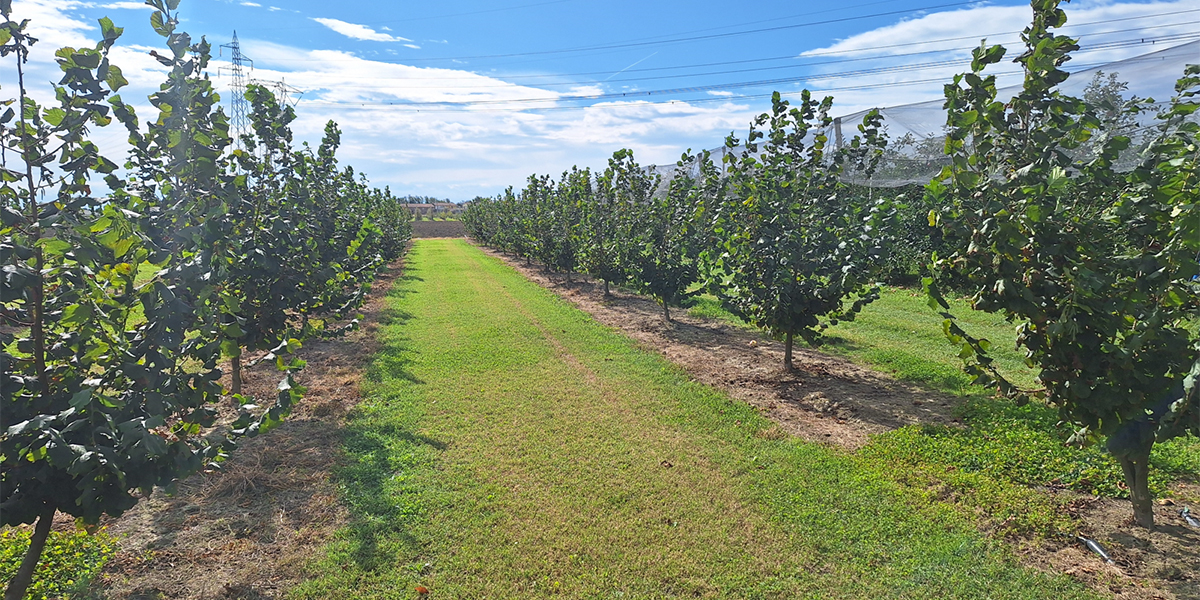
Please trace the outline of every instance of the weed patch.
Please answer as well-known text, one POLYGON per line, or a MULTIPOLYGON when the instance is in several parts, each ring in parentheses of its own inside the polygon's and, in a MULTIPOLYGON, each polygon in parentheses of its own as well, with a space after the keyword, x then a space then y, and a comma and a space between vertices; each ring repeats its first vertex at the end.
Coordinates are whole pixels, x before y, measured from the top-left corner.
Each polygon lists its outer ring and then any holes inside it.
MULTIPOLYGON (((116 551, 116 542, 102 530, 90 535, 84 531, 52 531, 49 537, 26 597, 33 600, 49 600, 79 595, 85 591, 116 551)), ((0 530, 0 581, 10 581, 16 574, 29 544, 30 532, 28 528, 7 528, 0 530)))

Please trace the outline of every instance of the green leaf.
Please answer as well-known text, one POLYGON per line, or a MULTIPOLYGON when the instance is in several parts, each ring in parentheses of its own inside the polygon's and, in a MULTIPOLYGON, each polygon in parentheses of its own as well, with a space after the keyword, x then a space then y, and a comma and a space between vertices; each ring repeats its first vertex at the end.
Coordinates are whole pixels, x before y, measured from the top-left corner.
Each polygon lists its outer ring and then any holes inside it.
POLYGON ((69 403, 74 408, 81 410, 87 406, 91 401, 94 388, 87 387, 73 395, 69 403))
POLYGON ((102 55, 94 50, 89 49, 71 54, 71 58, 74 63, 80 67, 87 69, 95 69, 99 66, 102 59, 102 55))
POLYGON ((41 247, 45 254, 52 256, 62 256, 72 250, 72 244, 64 240, 51 238, 44 238, 37 241, 37 245, 41 247))
POLYGON ((148 431, 144 433, 142 440, 148 454, 152 457, 158 457, 166 455, 168 451, 168 447, 164 439, 148 431))
POLYGON ((69 327, 77 327, 86 324, 92 316, 94 311, 90 304, 75 304, 65 308, 60 323, 69 327))
POLYGON ((1025 213, 1028 218, 1035 223, 1041 221, 1042 215, 1041 206, 1037 204, 1031 203, 1026 208, 1025 213))
POLYGON ((123 77, 123 73, 119 67, 115 65, 109 65, 109 67, 105 80, 111 90, 116 92, 129 83, 127 79, 123 77))
POLYGON ((45 121, 52 126, 57 127, 62 123, 67 113, 62 108, 52 108, 45 111, 42 116, 45 121))
POLYGON ((102 35, 106 45, 110 45, 121 36, 123 32, 123 28, 115 26, 113 22, 107 16, 99 19, 102 35))
POLYGON ((136 239, 127 236, 123 236, 110 246, 114 252, 115 257, 119 259, 125 256, 135 243, 136 239))
POLYGON ((160 35, 164 37, 171 35, 173 28, 164 19, 164 14, 161 12, 154 12, 150 19, 152 28, 160 35))

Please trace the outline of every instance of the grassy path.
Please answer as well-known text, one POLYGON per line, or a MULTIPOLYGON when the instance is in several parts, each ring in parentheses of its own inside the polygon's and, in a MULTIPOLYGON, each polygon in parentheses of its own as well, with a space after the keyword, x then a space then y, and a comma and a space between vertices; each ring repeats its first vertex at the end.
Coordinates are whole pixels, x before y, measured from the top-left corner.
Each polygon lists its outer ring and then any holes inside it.
POLYGON ((1022 569, 951 510, 900 491, 856 457, 784 438, 750 409, 692 381, 660 357, 646 352, 462 241, 420 240, 412 251, 407 274, 391 292, 391 314, 379 333, 383 348, 370 372, 364 401, 349 419, 344 438, 346 461, 338 477, 352 523, 312 567, 312 579, 293 593, 300 598, 413 598, 420 584, 440 598, 566 597, 590 598, 744 597, 749 598, 1090 598, 1072 582, 1022 569))

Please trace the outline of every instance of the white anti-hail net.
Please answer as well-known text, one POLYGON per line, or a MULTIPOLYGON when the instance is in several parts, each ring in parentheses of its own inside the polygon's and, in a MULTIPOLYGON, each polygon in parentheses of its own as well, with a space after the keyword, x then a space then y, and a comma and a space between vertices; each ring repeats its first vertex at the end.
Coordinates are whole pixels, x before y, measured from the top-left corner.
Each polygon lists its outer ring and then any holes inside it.
MULTIPOLYGON (((942 152, 946 119, 943 98, 929 101, 879 108, 888 141, 888 149, 876 172, 868 179, 860 172, 848 170, 842 178, 857 184, 875 187, 892 187, 926 183, 940 171, 945 162, 942 152)), ((1125 100, 1133 98, 1153 99, 1162 105, 1173 96, 1175 83, 1182 76, 1187 65, 1200 62, 1200 39, 1170 48, 1074 72, 1058 88, 1062 93, 1083 98, 1089 85, 1098 80, 1102 83, 1112 77, 1126 85, 1120 92, 1125 100)), ((833 125, 824 132, 832 145, 849 142, 858 131, 857 127, 869 111, 864 110, 835 118, 833 125)), ((1143 112, 1134 122, 1125 123, 1122 133, 1135 139, 1128 157, 1123 160, 1132 166, 1138 147, 1138 138, 1152 133, 1155 116, 1153 111, 1143 112)), ((647 166, 649 173, 660 175, 664 185, 676 175, 676 164, 647 166)), ((709 150, 711 158, 721 169, 723 155, 730 152, 739 154, 745 151, 741 146, 729 149, 722 146, 709 150)), ((998 99, 1010 99, 1021 91, 1020 84, 998 89, 998 99)), ((699 176, 697 166, 693 164, 690 169, 693 177, 699 176)))

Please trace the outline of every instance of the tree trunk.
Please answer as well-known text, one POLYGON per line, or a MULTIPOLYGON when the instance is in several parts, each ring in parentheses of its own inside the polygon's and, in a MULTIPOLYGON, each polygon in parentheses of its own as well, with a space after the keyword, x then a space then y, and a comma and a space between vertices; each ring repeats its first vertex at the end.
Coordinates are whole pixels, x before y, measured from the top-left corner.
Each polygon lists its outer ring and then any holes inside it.
POLYGON ((30 545, 16 574, 5 589, 4 600, 24 600, 27 590, 32 581, 33 574, 39 561, 52 525, 55 509, 48 506, 43 512, 36 523, 34 532, 30 540, 30 545))
MULTIPOLYGON (((39 243, 41 238, 40 209, 37 200, 37 188, 33 170, 34 158, 30 154, 33 144, 27 127, 23 110, 20 114, 21 136, 22 144, 27 144, 20 154, 25 166, 29 197, 26 209, 28 213, 29 236, 28 245, 34 248, 34 269, 36 273, 36 280, 30 290, 31 336, 34 346, 34 364, 43 397, 48 397, 51 393, 49 374, 46 361, 46 335, 44 329, 45 291, 44 256, 42 247, 39 243)), ((18 76, 19 106, 23 107, 26 94, 24 84, 22 63, 28 58, 28 50, 18 44, 17 72, 18 76)))
POLYGON ((672 320, 670 313, 668 304, 664 301, 662 304, 664 312, 664 316, 667 322, 671 322, 672 320))
POLYGON ((1135 520, 1137 524, 1148 529, 1154 529, 1153 503, 1148 487, 1148 462, 1149 456, 1148 451, 1145 456, 1119 458, 1130 493, 1130 499, 1133 506, 1135 520))
POLYGON ((231 392, 234 394, 241 394, 242 390, 242 370, 240 348, 239 349, 239 353, 231 357, 231 392))
POLYGON ((793 352, 794 338, 792 332, 787 332, 785 338, 785 349, 784 364, 786 369, 790 371, 794 370, 793 359, 793 352))
POLYGON ((611 296, 611 295, 609 287, 609 281, 606 279, 603 280, 604 284, 604 296, 607 297, 611 296))

